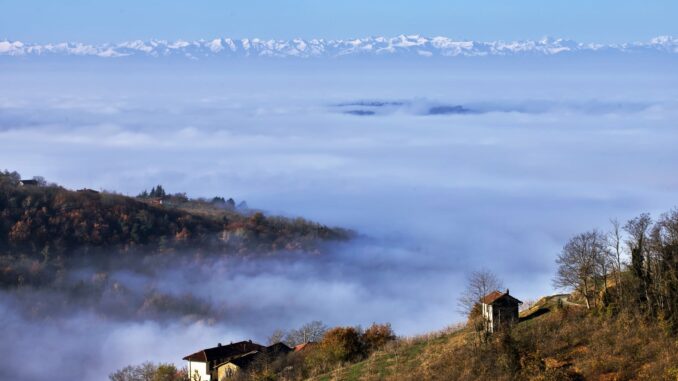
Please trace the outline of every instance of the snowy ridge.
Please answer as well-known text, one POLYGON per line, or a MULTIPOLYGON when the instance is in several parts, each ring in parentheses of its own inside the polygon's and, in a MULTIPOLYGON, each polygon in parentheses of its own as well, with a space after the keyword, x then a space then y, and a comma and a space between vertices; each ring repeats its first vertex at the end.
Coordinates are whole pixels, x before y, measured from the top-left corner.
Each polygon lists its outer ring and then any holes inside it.
POLYGON ((34 44, 8 40, 0 41, 0 56, 43 56, 54 55, 77 56, 90 56, 106 58, 137 56, 162 57, 176 56, 192 59, 202 59, 212 57, 296 57, 304 58, 323 57, 361 56, 369 55, 382 56, 416 56, 429 57, 482 56, 501 56, 526 54, 549 55, 583 52, 608 52, 631 53, 652 52, 670 54, 678 54, 678 38, 667 36, 656 37, 647 42, 639 42, 619 44, 585 44, 570 40, 547 38, 535 41, 516 41, 508 42, 500 41, 484 42, 457 40, 446 37, 436 37, 430 38, 417 35, 401 35, 396 37, 370 37, 357 39, 337 40, 311 39, 274 40, 217 38, 212 40, 178 41, 153 40, 147 41, 136 40, 114 44, 109 43, 96 45, 73 42, 49 44, 34 44))

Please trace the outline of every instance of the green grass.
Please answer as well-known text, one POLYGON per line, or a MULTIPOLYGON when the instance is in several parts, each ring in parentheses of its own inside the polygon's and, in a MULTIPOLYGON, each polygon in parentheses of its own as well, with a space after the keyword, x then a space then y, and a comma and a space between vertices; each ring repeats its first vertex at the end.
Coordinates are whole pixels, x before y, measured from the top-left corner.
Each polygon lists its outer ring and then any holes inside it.
POLYGON ((376 357, 376 366, 377 372, 380 377, 385 377, 393 373, 392 372, 388 365, 394 364, 397 358, 396 354, 385 354, 387 355, 376 357))
POLYGON ((350 367, 348 373, 347 377, 347 381, 357 381, 359 380, 362 373, 363 373, 363 369, 365 365, 365 362, 360 362, 350 367))

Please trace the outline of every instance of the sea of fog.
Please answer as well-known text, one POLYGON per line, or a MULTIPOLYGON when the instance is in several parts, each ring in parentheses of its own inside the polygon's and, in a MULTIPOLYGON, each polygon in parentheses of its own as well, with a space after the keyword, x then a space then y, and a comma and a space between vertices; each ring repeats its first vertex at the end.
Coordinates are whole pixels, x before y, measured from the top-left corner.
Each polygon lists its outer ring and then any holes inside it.
POLYGON ((67 187, 111 190, 133 195, 160 183, 170 192, 185 192, 192 197, 229 196, 269 213, 310 219, 356 230, 362 237, 322 255, 211 260, 199 263, 179 260, 150 273, 119 270, 108 276, 131 290, 154 290, 196 297, 216 318, 174 315, 133 318, 107 315, 105 308, 60 308, 60 297, 41 292, 0 292, 0 353, 4 359, 0 379, 104 379, 115 369, 149 360, 180 363, 183 356, 217 343, 246 339, 264 341, 275 328, 292 329, 314 319, 330 325, 365 325, 389 321, 399 335, 415 335, 462 321, 456 302, 468 273, 481 267, 496 272, 517 298, 527 301, 555 291, 551 285, 556 255, 570 235, 596 227, 606 229, 610 218, 628 219, 642 212, 659 213, 678 205, 678 75, 673 57, 653 59, 481 58, 440 61, 254 61, 199 63, 157 60, 65 61, 6 59, 0 63, 0 169, 18 170, 25 178, 38 175, 67 187))

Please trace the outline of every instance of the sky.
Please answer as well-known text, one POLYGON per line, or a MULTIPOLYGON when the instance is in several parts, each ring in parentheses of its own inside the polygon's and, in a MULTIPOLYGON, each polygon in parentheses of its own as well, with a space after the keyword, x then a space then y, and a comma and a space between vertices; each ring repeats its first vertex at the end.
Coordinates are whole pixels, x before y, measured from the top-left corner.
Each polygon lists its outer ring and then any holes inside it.
POLYGON ((537 39, 545 36, 569 38, 584 42, 615 43, 646 40, 659 35, 678 35, 678 2, 670 0, 643 1, 629 0, 517 0, 513 1, 495 0, 425 0, 415 1, 393 0, 351 0, 333 1, 295 0, 280 1, 266 0, 192 0, 127 0, 105 1, 81 0, 0 0, 0 39, 19 40, 38 43, 61 41, 77 41, 91 43, 113 42, 135 39, 196 39, 228 36, 234 38, 346 38, 379 35, 418 34, 433 36, 440 35, 462 39, 493 40, 537 39))

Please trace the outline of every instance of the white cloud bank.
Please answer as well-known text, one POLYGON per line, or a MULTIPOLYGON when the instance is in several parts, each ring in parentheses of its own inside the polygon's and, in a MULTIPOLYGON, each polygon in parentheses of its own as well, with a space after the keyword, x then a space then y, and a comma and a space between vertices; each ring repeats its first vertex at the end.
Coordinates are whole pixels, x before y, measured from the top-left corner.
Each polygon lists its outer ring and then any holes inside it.
MULTIPOLYGON (((329 257, 209 266, 218 274, 201 285, 214 303, 223 301, 233 313, 213 322, 115 321, 84 311, 48 323, 24 319, 5 294, 0 310, 2 342, 0 354, 43 353, 52 360, 26 374, 18 368, 2 367, 1 378, 32 380, 66 371, 64 364, 80 355, 92 360, 81 373, 99 379, 120 366, 145 359, 180 362, 180 356, 216 342, 251 337, 262 341, 274 327, 290 328, 318 318, 330 324, 369 324, 373 321, 391 321, 399 334, 412 334, 438 328, 459 320, 455 302, 466 272, 479 267, 492 268, 523 301, 552 292, 550 284, 556 252, 570 235, 594 227, 604 227, 610 217, 628 218, 643 211, 660 212, 676 206, 678 147, 678 77, 672 67, 659 62, 627 65, 556 62, 525 67, 505 62, 498 64, 423 67, 370 65, 362 66, 210 66, 84 65, 72 67, 5 64, 0 78, 0 138, 0 165, 28 176, 40 175, 71 188, 103 188, 135 194, 159 183, 171 192, 186 191, 192 196, 231 196, 274 213, 299 215, 328 224, 354 228, 371 239, 340 247, 329 257), (342 113, 336 105, 367 101, 406 104, 373 115, 357 116, 342 113), (464 106, 482 113, 430 115, 418 111, 432 105, 464 106), (54 343, 77 342, 55 351, 54 343)), ((172 271, 146 281, 163 288, 172 271)), ((171 283, 181 291, 192 287, 190 279, 171 283)))

